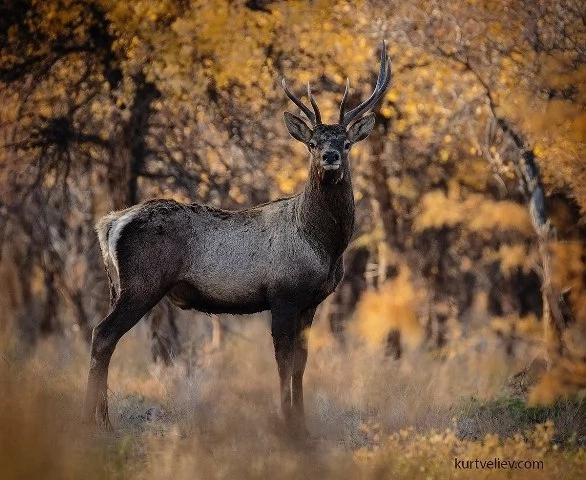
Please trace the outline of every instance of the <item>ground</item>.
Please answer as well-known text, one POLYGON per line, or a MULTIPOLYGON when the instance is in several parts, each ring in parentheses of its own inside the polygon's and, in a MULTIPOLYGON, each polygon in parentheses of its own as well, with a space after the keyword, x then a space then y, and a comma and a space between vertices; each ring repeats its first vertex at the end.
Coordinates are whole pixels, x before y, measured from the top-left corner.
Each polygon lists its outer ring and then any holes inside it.
POLYGON ((325 324, 318 323, 310 341, 310 355, 305 382, 307 418, 312 439, 301 441, 288 438, 279 418, 278 379, 266 317, 242 321, 235 320, 219 348, 201 347, 202 341, 185 339, 186 353, 173 367, 167 368, 151 363, 145 326, 134 329, 122 340, 112 359, 109 384, 110 412, 115 432, 104 432, 80 424, 80 414, 87 373, 88 349, 82 341, 65 337, 41 341, 34 350, 25 352, 13 337, 3 337, 0 361, 0 466, 4 478, 119 478, 123 479, 304 478, 378 479, 383 478, 499 478, 564 479, 581 478, 586 462, 584 439, 586 412, 582 398, 566 399, 551 407, 528 408, 520 398, 504 394, 501 386, 516 366, 497 354, 500 347, 490 342, 463 355, 440 359, 423 352, 410 352, 400 363, 384 358, 382 351, 351 342, 344 350, 327 334, 325 324), (529 461, 524 469, 504 469, 502 461, 529 461), (501 468, 490 468, 486 462, 498 459, 501 468))

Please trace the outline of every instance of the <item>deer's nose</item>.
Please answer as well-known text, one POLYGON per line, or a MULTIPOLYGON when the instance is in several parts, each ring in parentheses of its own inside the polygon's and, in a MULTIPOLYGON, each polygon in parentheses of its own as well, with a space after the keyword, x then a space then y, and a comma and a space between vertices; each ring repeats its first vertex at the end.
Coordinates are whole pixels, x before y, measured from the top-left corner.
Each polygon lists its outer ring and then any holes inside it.
POLYGON ((340 153, 334 150, 328 150, 322 154, 322 160, 324 164, 329 165, 336 164, 340 162, 340 153))

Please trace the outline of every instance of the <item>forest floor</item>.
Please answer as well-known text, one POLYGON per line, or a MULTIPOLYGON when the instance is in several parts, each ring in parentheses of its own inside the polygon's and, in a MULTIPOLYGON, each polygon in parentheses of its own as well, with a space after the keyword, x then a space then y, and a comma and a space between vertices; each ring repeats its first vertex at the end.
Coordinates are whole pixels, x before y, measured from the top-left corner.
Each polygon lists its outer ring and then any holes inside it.
POLYGON ((86 479, 101 478, 132 479, 245 479, 249 478, 432 479, 452 478, 579 479, 586 469, 586 398, 578 396, 547 407, 529 407, 501 387, 523 361, 504 358, 495 342, 479 343, 464 353, 446 355, 441 361, 430 354, 411 352, 400 363, 385 359, 381 352, 352 344, 343 349, 325 333, 325 325, 318 324, 310 340, 310 356, 305 377, 307 423, 313 438, 305 441, 289 439, 281 424, 278 405, 278 381, 267 321, 258 318, 238 324, 237 332, 226 335, 220 348, 186 355, 172 367, 157 366, 150 361, 146 327, 135 328, 120 343, 111 362, 109 384, 110 414, 115 432, 105 432, 80 424, 80 413, 87 375, 88 349, 82 342, 64 337, 41 341, 28 353, 11 337, 5 335, 0 344, 0 470, 2 478, 86 479))

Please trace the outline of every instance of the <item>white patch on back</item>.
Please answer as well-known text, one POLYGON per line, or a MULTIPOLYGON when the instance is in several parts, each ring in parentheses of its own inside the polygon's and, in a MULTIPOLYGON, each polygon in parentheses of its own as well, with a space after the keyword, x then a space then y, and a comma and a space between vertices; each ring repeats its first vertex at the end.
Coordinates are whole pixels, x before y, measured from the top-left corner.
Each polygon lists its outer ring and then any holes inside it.
POLYGON ((136 213, 136 208, 132 208, 112 222, 108 242, 108 252, 115 269, 118 280, 118 285, 120 285, 120 275, 117 256, 117 251, 116 249, 119 238, 123 229, 134 217, 136 213))

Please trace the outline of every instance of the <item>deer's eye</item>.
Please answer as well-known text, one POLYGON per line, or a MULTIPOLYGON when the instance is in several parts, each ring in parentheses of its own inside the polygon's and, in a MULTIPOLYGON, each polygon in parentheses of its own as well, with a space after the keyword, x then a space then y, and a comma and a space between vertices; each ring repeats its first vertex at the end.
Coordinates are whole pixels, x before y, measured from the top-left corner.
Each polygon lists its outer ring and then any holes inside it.
POLYGON ((349 150, 351 146, 351 143, 350 142, 346 142, 344 145, 344 150, 349 150))
POLYGON ((308 144, 308 147, 311 149, 315 149, 316 147, 316 143, 312 141, 311 140, 308 144))

